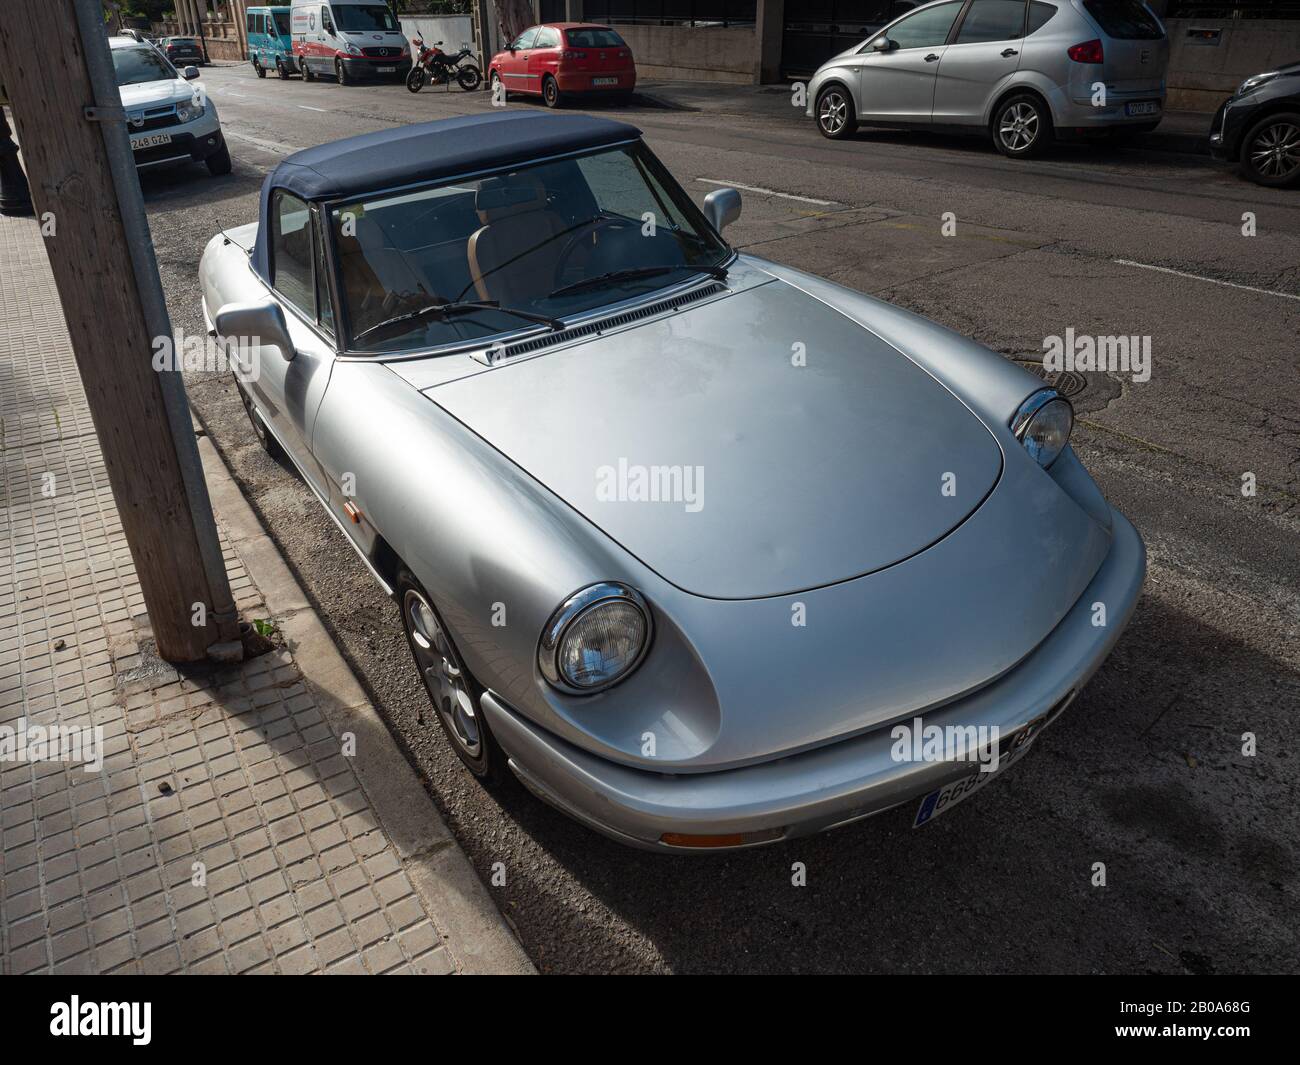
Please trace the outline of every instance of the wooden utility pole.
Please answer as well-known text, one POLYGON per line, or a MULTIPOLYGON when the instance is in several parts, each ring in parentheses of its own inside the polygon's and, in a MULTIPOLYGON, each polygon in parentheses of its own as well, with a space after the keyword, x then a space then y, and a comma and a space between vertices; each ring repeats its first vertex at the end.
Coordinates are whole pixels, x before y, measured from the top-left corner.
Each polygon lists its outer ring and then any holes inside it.
POLYGON ((238 653, 237 621, 193 436, 180 370, 153 370, 154 337, 172 337, 130 148, 126 122, 113 74, 100 0, 0 0, 0 78, 8 95, 37 212, 55 223, 45 245, 106 467, 161 656, 172 661, 196 661, 210 652, 227 658, 238 653))

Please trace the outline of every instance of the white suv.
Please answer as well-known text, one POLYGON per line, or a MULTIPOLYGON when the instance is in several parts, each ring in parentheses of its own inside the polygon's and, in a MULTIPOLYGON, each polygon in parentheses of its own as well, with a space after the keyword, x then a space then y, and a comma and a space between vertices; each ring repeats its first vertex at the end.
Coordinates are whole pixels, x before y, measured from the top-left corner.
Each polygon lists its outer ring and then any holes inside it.
POLYGON ((231 172, 231 158, 222 133, 215 105, 200 88, 186 84, 200 76, 196 67, 186 66, 182 75, 155 47, 124 36, 110 38, 109 42, 123 108, 127 113, 128 131, 137 168, 141 169, 203 161, 212 175, 223 175, 231 172))

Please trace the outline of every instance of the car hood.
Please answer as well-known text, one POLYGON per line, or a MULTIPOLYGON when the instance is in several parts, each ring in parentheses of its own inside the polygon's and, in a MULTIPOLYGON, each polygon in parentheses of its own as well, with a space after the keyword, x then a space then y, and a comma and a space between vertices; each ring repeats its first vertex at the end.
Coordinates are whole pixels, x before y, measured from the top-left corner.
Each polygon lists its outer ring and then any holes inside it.
POLYGON ((1002 470, 1002 449, 987 427, 941 383, 880 337, 799 289, 777 279, 672 315, 428 388, 425 393, 665 579, 694 595, 722 599, 770 597, 828 585, 887 568, 935 544, 963 522, 991 492, 1002 470))
POLYGON ((189 83, 181 79, 167 79, 122 86, 119 90, 123 107, 128 110, 135 108, 190 101, 194 94, 194 90, 189 83))

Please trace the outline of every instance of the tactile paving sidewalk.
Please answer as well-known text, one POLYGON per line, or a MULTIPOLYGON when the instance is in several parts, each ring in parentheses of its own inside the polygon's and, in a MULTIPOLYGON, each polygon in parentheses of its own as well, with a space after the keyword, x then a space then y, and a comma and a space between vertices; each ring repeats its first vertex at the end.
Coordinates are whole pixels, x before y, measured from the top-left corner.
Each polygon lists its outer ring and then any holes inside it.
MULTIPOLYGON (((65 762, 0 760, 0 972, 451 972, 458 966, 375 812, 292 656, 284 648, 218 672, 186 678, 149 654, 142 598, 116 511, 36 222, 0 217, 0 726, 101 726, 105 761, 99 773, 65 762)), ((259 592, 223 535, 226 563, 242 618, 266 618, 259 592)))

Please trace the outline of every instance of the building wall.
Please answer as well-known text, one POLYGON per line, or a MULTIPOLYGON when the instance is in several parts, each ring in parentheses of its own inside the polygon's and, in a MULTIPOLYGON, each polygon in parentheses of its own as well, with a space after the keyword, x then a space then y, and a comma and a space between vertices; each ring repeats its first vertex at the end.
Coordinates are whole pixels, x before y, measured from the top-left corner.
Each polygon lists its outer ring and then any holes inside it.
POLYGON ((454 16, 402 16, 399 20, 402 32, 408 41, 418 35, 429 45, 439 40, 443 41, 443 50, 453 53, 463 47, 475 48, 472 19, 468 14, 454 16))
POLYGON ((1213 112, 1246 77, 1300 59, 1300 20, 1175 19, 1164 20, 1171 44, 1167 105, 1169 109, 1213 112), (1219 30, 1218 45, 1197 43, 1197 30, 1219 30))
POLYGON ((754 28, 710 27, 677 27, 617 23, 614 27, 627 42, 634 55, 639 78, 721 82, 751 84, 758 81, 759 61, 754 28))

